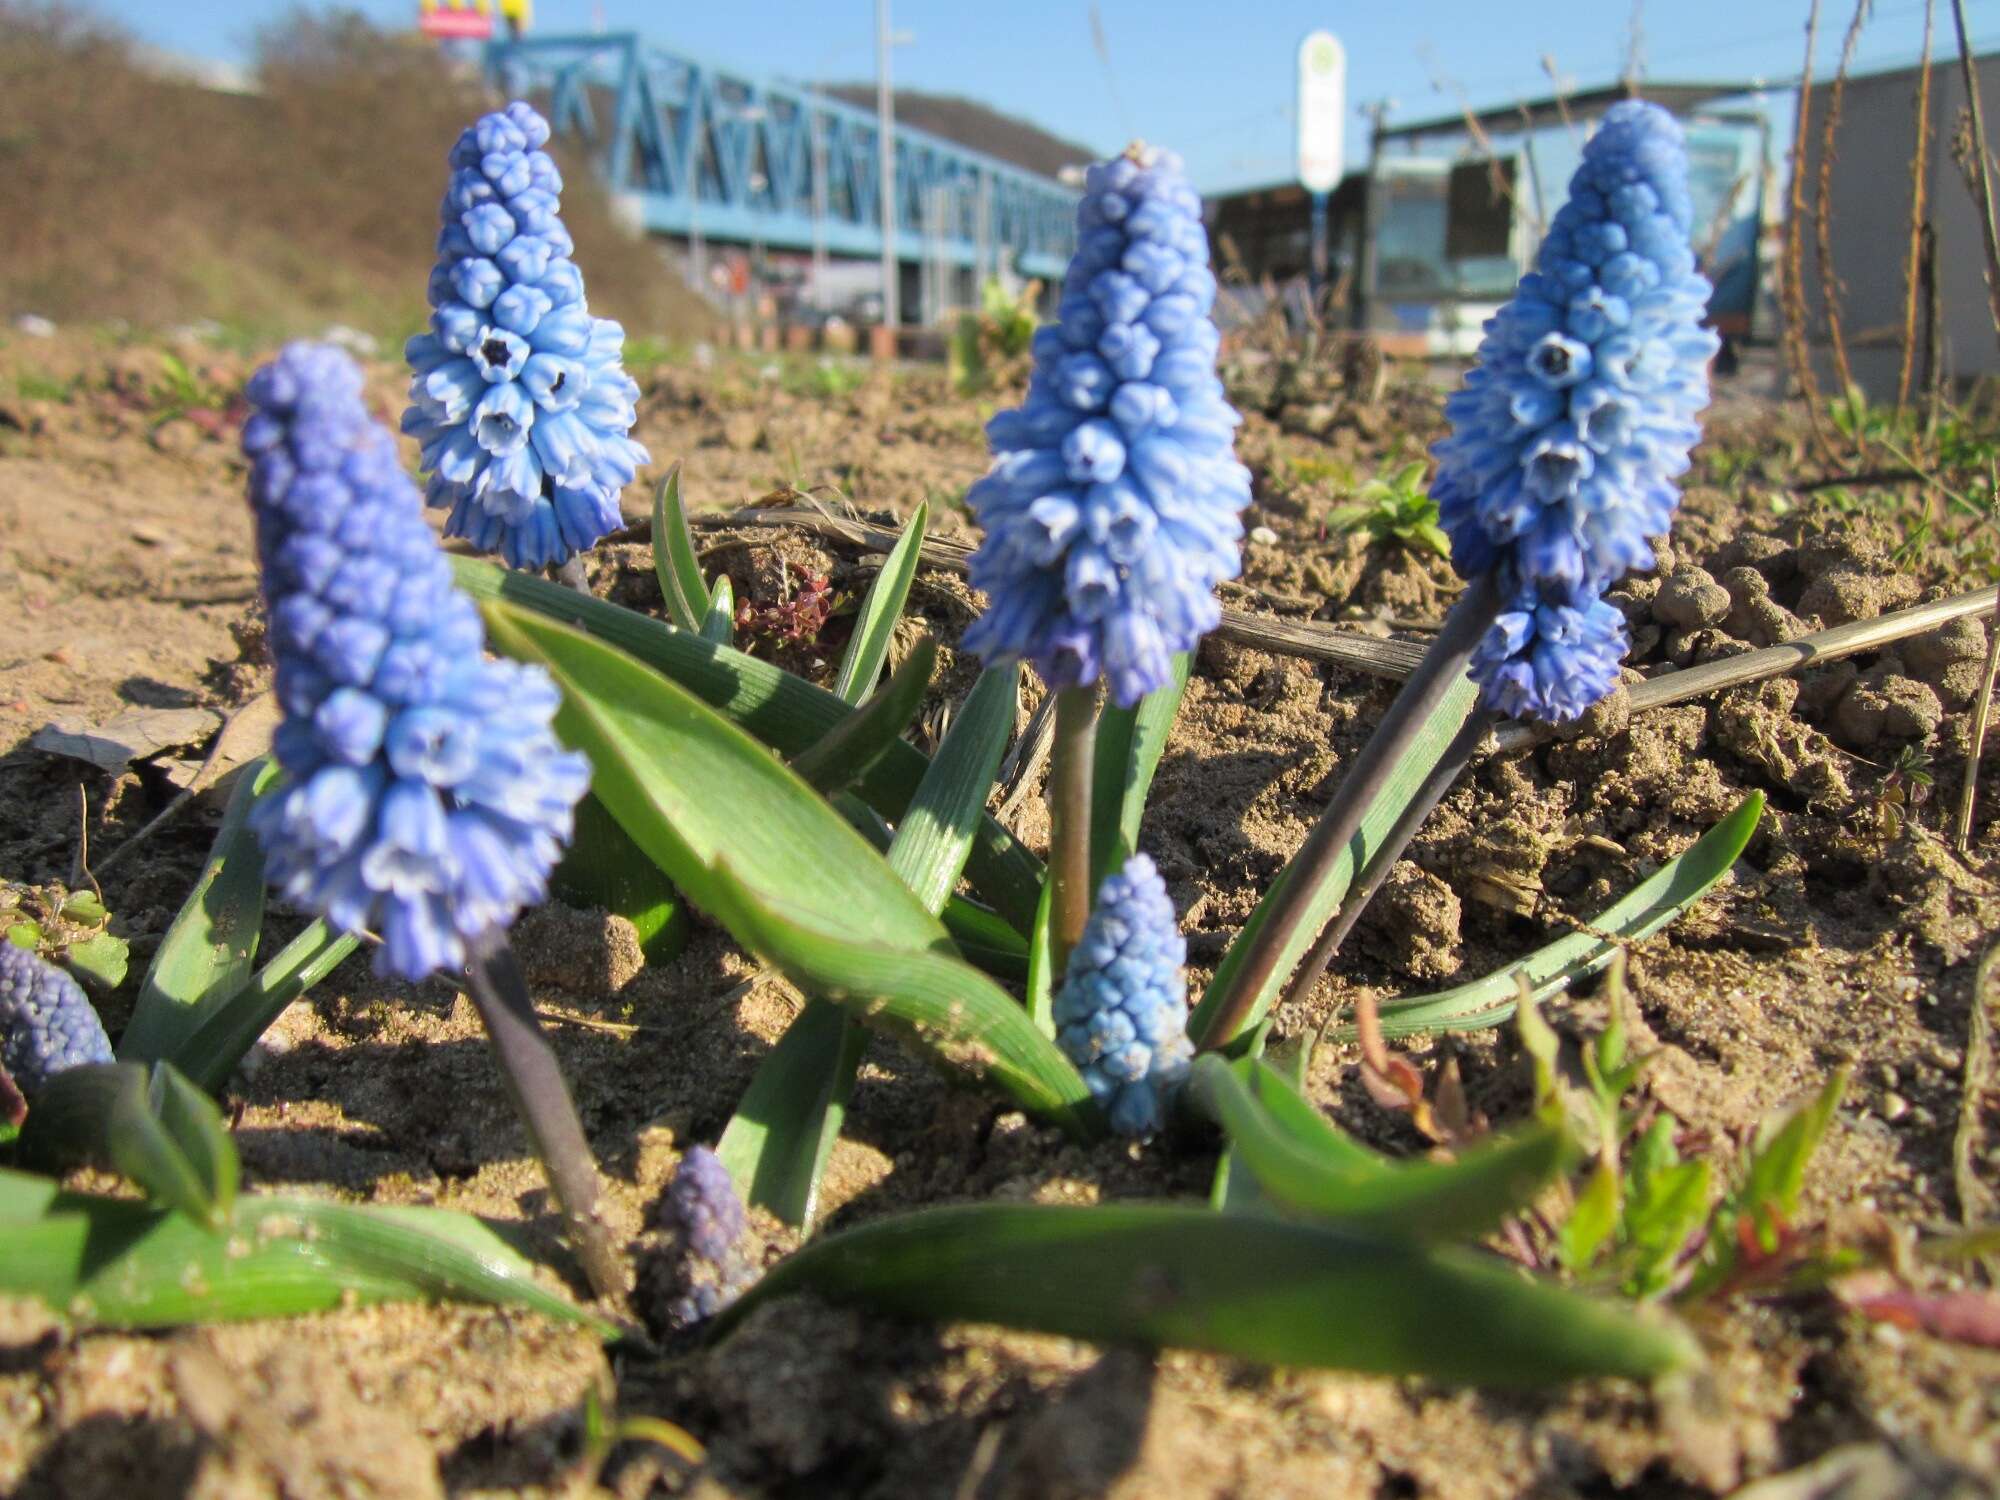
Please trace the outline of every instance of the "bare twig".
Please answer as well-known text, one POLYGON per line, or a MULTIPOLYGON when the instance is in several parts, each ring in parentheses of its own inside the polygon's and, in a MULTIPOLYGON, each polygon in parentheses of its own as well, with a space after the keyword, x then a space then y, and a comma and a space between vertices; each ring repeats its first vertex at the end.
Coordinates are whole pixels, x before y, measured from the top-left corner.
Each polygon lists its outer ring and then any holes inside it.
POLYGON ((1041 770, 1048 760, 1054 738, 1056 695, 1049 692, 1039 701, 1023 732, 1009 752, 1000 769, 999 782, 1002 788, 1002 801, 995 815, 997 822, 1007 825, 1034 787, 1041 770))
POLYGON ((1961 66, 1967 94, 1972 131, 1971 153, 1977 169, 1975 177, 1972 165, 1966 167, 1968 178, 1972 180, 1980 210, 1986 266, 1986 281, 1996 337, 2000 337, 2000 231, 1996 231, 1996 224, 1987 137, 1979 88, 1978 70, 1969 44, 1963 0, 1952 0, 1961 66))
POLYGON ((1832 170, 1836 152, 1836 137, 1843 105, 1845 84, 1858 40, 1869 13, 1872 0, 1859 0, 1845 36, 1837 70, 1829 90, 1828 105, 1822 128, 1814 203, 1816 246, 1821 292, 1837 380, 1843 395, 1855 386, 1847 353, 1840 312, 1842 285, 1834 266, 1831 237, 1832 170))
POLYGON ((1924 34, 1915 101, 1917 140, 1912 165, 1912 192, 1908 256, 1905 269, 1906 293, 1902 351, 1898 374, 1897 407, 1900 414, 1909 397, 1917 335, 1920 273, 1920 246, 1925 223, 1928 147, 1931 130, 1930 117, 1931 61, 1935 0, 1925 0, 1924 34))
POLYGON ((1953 1146, 1954 1184, 1962 1223, 1971 1228, 1985 1219, 1991 1191, 1980 1182, 1973 1151, 1979 1138, 1985 1096, 1991 1084, 1993 1068, 1993 1014, 2000 1001, 1995 982, 2000 976, 2000 944, 1994 945, 1982 958, 1974 977, 1958 1119, 1953 1146))
MULTIPOLYGON (((1740 686, 1832 660, 1873 650, 1927 631, 1966 615, 1992 611, 2000 600, 2000 585, 1813 633, 1790 642, 1656 676, 1630 688, 1630 707, 1636 713, 1740 686)), ((1504 727, 1495 734, 1492 747, 1499 754, 1525 749, 1548 737, 1546 727, 1517 722, 1504 727)))
POLYGON ((1989 641, 1980 690, 1973 715, 1964 778, 1954 831, 1954 844, 1961 854, 1969 854, 1977 793, 1977 785, 1995 685, 1996 668, 2000 668, 2000 604, 1996 604, 1995 614, 1988 624, 1989 641))
POLYGON ((1811 112, 1811 82, 1821 0, 1812 0, 1806 28, 1805 56, 1798 89, 1797 120, 1781 276, 1784 311, 1784 346, 1787 362, 1805 404, 1815 447, 1830 455, 1831 451, 1822 423, 1818 382, 1811 365, 1804 291, 1805 164, 1811 112))

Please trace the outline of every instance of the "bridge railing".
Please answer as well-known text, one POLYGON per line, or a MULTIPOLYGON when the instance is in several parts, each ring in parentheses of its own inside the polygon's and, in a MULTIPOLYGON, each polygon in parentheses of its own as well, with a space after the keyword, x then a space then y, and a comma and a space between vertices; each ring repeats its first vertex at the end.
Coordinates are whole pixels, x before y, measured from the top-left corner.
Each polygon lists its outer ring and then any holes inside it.
MULTIPOLYGON (((542 106, 558 133, 579 138, 592 148, 613 192, 630 196, 649 230, 853 256, 881 254, 879 129, 874 114, 798 85, 762 80, 702 62, 625 33, 538 36, 489 44, 487 72, 502 89, 542 106)), ((925 131, 898 125, 895 131, 895 253, 906 261, 944 261, 988 275, 1004 249, 1021 275, 1060 277, 1073 250, 1076 193, 1061 184, 925 131)))

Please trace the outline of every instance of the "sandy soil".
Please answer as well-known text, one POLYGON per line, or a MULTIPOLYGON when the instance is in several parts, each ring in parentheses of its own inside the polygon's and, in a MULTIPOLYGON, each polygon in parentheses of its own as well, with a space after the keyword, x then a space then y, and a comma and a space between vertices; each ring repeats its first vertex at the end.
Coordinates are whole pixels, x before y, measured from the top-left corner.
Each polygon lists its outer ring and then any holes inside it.
MULTIPOLYGON (((1782 1494, 1985 1494, 2000 1466, 2000 1355, 1858 1320, 1821 1298, 1735 1302, 1700 1319, 1713 1360, 1701 1379, 1656 1392, 1606 1383, 1533 1399, 1116 1351, 977 1328, 909 1327, 806 1304, 770 1308, 724 1345, 609 1358, 590 1340, 515 1312, 397 1307, 157 1337, 75 1334, 34 1307, 0 1301, 0 1491, 28 1496, 578 1494, 584 1392, 615 1380, 621 1408, 675 1419, 710 1445, 703 1471, 627 1444, 603 1475, 612 1493, 762 1496, 1713 1496, 1863 1444, 1904 1488, 1792 1488, 1782 1494)), ((1875 1218, 1926 1231, 1991 1217, 2000 1146, 1991 1096, 1966 1178, 1953 1179, 1976 963, 2000 921, 2000 784, 1988 769, 1969 861, 1939 836, 1961 783, 1984 628, 1970 622, 1883 654, 1637 716, 1603 713, 1576 736, 1478 767, 1438 810, 1329 981, 1281 1030, 1309 1029, 1365 990, 1387 995, 1471 977, 1548 939, 1681 850, 1753 788, 1772 810, 1735 875, 1693 914, 1630 955, 1642 1040, 1661 1053, 1647 1087, 1717 1158, 1844 1063, 1855 1081, 1809 1182, 1802 1223, 1853 1236, 1875 1218), (1925 751, 1938 794, 1891 832, 1881 816, 1886 778, 1905 746, 1925 751)), ((147 822, 205 753, 197 741, 111 775, 27 745, 44 723, 190 705, 232 714, 264 684, 249 528, 228 414, 161 404, 155 350, 72 337, 0 345, 0 877, 67 882, 147 822)), ((382 985, 353 960, 283 1017, 229 1090, 248 1182, 368 1201, 434 1203, 517 1225, 557 1265, 555 1222, 466 1000, 443 985, 382 985)), ((674 963, 646 968, 622 919, 550 906, 516 931, 579 1101, 649 1288, 662 1280, 658 1201, 685 1144, 711 1140, 799 1002, 706 927, 674 963)), ((1661 573, 1620 589, 1648 675, 1976 585, 1944 546, 1907 550, 1879 513, 1805 505, 1777 515, 1756 475, 1799 462, 1797 422, 1742 391, 1725 399, 1661 573)), ((1389 699, 1388 684, 1313 663, 1209 643, 1162 765, 1144 835, 1183 914, 1198 984, 1305 831, 1389 699)), ((864 515, 897 516, 930 497, 943 535, 972 535, 954 500, 983 467, 979 411, 926 373, 847 380, 726 360, 646 372, 641 435, 659 460, 683 459, 692 507, 727 511, 784 485, 834 485, 864 515)), ((1435 435, 1436 392, 1394 377, 1377 401, 1331 379, 1240 370, 1258 498, 1237 607, 1418 637, 1450 598, 1449 569, 1393 545, 1325 533, 1321 518, 1348 488, 1435 435)), ((1200 1142, 1080 1149, 883 1043, 871 1050, 825 1194, 830 1225, 952 1199, 1201 1194, 1214 1157, 1200 1142)), ((103 890, 140 968, 190 886, 220 811, 211 795, 112 869, 103 890)), ((705 532, 742 598, 766 604, 803 568, 855 594, 876 560, 788 535, 705 532)), ((1421 1065, 1455 1057, 1473 1102, 1498 1122, 1526 1108, 1527 1068, 1510 1034, 1415 1047, 1421 1065)), ((1309 1080, 1316 1099, 1359 1136, 1400 1151, 1423 1143, 1357 1083, 1350 1050, 1324 1048, 1309 1080)), ((925 572, 912 614, 947 647, 927 715, 966 690, 972 671, 950 648, 974 606, 958 578, 925 572)), ((658 608, 647 546, 610 545, 591 564, 597 591, 658 608)), ((846 625, 837 617, 819 641, 780 659, 824 680, 846 625)), ((1554 1010, 1568 1035, 1593 1031, 1603 1010, 1584 997, 1554 1010)), ((194 350, 205 380, 235 390, 243 361, 194 350)), ((370 375, 384 415, 401 405, 395 369, 370 375)), ((1037 845, 1048 822, 1035 794, 1014 822, 1037 845)))

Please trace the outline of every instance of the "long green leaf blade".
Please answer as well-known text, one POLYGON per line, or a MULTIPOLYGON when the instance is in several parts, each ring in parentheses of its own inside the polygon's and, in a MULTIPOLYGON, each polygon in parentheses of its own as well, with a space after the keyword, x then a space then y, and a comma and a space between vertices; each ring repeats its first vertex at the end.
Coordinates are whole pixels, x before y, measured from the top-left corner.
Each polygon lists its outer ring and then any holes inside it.
POLYGON ((1096 734, 1093 769, 1091 850, 1093 881, 1100 881, 1135 851, 1141 819, 1152 781, 1186 688, 1192 665, 1190 652, 1175 655, 1171 678, 1130 710, 1108 705, 1101 713, 1096 734))
POLYGON ((920 708, 935 667, 936 645, 927 637, 920 642, 887 683, 813 745, 792 758, 792 770, 810 786, 828 795, 843 790, 862 778, 900 738, 920 708))
POLYGON ((898 827, 887 856, 890 865, 928 909, 940 911, 961 877, 1014 720, 1019 674, 1018 664, 983 672, 957 715, 953 718, 898 827))
POLYGON ((973 1204, 945 1207, 878 1221, 816 1241, 779 1265, 722 1317, 723 1330, 766 1301, 801 1291, 899 1316, 984 1322, 1099 1341, 1201 1349, 1268 1363, 1423 1376, 1455 1383, 1524 1387, 1595 1376, 1653 1377, 1698 1358, 1692 1338, 1671 1322, 1523 1276, 1502 1262, 1472 1253, 1191 1206, 1123 1204, 1095 1206, 973 1204))
POLYGON ((486 606, 491 637, 511 655, 544 664, 564 692, 555 727, 565 742, 588 753, 593 769, 593 790, 633 839, 699 907, 721 918, 726 893, 719 889, 713 866, 725 855, 731 862, 734 881, 838 924, 856 940, 917 951, 948 943, 941 924, 912 895, 865 839, 768 750, 683 688, 599 640, 502 603, 486 606))
MULTIPOLYGON (((479 602, 503 601, 524 611, 571 625, 623 651, 677 683, 780 754, 793 756, 815 742, 853 709, 837 697, 767 663, 628 610, 529 575, 472 558, 451 557, 456 584, 479 602)), ((966 872, 983 899, 1023 934, 1031 927, 1042 884, 1041 862, 990 817, 983 817, 966 872)), ((902 817, 927 762, 914 746, 898 741, 863 779, 857 791, 878 813, 893 820, 902 817)))
POLYGON ((230 1216, 228 1234, 214 1234, 182 1214, 127 1200, 51 1192, 42 1180, 0 1169, 0 1292, 35 1298, 83 1327, 148 1328, 301 1314, 385 1301, 454 1299, 523 1306, 556 1320, 611 1334, 616 1328, 539 1285, 531 1265, 476 1219, 431 1208, 353 1206, 290 1198, 243 1198, 230 1216), (15 1211, 40 1200, 38 1213, 15 1211))
MULTIPOLYGON (((1762 793, 1753 793, 1695 843, 1593 919, 1588 929, 1567 935, 1514 964, 1472 982, 1433 995, 1395 999, 1383 1005, 1380 1018, 1385 1036, 1477 1029, 1500 1024, 1515 1015, 1523 976, 1535 1000, 1548 998, 1607 965, 1622 947, 1659 931, 1709 891, 1727 874, 1754 834, 1765 804, 1762 793)), ((1352 1028, 1340 1028, 1328 1034, 1351 1041, 1352 1028)))
MULTIPOLYGON (((1254 1000, 1238 1034, 1247 1034, 1264 1018, 1286 981, 1336 910, 1367 856, 1389 832, 1406 803, 1416 794, 1477 703, 1478 689, 1468 676, 1451 685, 1421 728, 1411 752, 1395 767, 1364 814, 1357 835, 1331 867, 1307 906, 1307 916, 1281 954, 1269 980, 1254 1000)), ((1190 1021, 1189 1034, 1203 1037, 1231 991, 1253 937, 1267 919, 1281 885, 1297 873, 1290 864, 1277 877, 1222 960, 1190 1021)))
POLYGON ((161 1058, 249 980, 263 921, 265 890, 263 851, 246 819, 253 803, 281 774, 274 759, 265 758, 241 770, 206 866, 154 956, 118 1047, 121 1059, 145 1063, 161 1058))
POLYGON ((317 918, 261 969, 252 981, 223 1004, 197 1030, 179 1043, 170 1060, 188 1079, 211 1094, 220 1089, 246 1053, 284 1010, 352 953, 360 941, 354 935, 335 933, 317 918))
POLYGON ((717 1152, 747 1202, 763 1207, 787 1224, 804 1228, 812 1223, 827 1161, 844 1122, 848 1097, 866 1040, 866 1030, 840 1005, 816 999, 810 1000, 758 1068, 717 1145, 717 1152))
POLYGON ((711 605, 711 594, 703 580, 693 539, 681 498, 681 465, 675 462, 656 490, 652 514, 655 568, 669 617, 674 625, 688 632, 700 632, 711 605))
POLYGON ((70 1068, 55 1076, 39 1097, 20 1140, 23 1160, 57 1170, 82 1162, 114 1170, 137 1184, 155 1204, 179 1211, 213 1230, 225 1225, 236 1198, 239 1164, 217 1106, 167 1064, 119 1063, 70 1068))
POLYGON ((699 632, 703 639, 726 648, 733 643, 736 610, 733 584, 726 574, 717 577, 711 590, 710 601, 699 632))
POLYGON ((886 1027, 914 1040, 940 1062, 1003 1088, 1025 1108, 1082 1135, 1095 1132, 1097 1112, 1081 1076, 1049 1039, 1036 1029, 1014 999, 979 971, 943 952, 890 948, 858 938, 853 928, 784 899, 766 900, 734 877, 734 864, 722 864, 710 874, 710 890, 718 901, 712 912, 743 945, 780 969, 807 991, 849 1007, 871 1025, 886 1027))
POLYGON ((835 681, 834 692, 846 702, 859 703, 874 691, 920 560, 922 543, 927 527, 928 501, 920 502, 863 599, 835 681))
POLYGON ((1190 1102, 1223 1126, 1238 1157, 1268 1196, 1294 1210, 1346 1226, 1398 1236, 1461 1238, 1481 1233, 1524 1206, 1574 1155, 1573 1144, 1559 1124, 1537 1121, 1467 1149, 1457 1160, 1397 1162, 1376 1157, 1335 1129, 1275 1071, 1255 1058, 1235 1064, 1210 1052, 1197 1058, 1187 1084, 1190 1102))

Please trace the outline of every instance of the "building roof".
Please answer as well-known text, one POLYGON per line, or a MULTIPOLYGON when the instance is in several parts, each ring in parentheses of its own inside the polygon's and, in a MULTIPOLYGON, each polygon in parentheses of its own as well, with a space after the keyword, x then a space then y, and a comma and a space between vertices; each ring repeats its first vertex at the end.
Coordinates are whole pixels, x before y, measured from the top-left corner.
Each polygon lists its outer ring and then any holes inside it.
MULTIPOLYGON (((1567 120, 1595 118, 1634 93, 1623 82, 1568 94, 1515 102, 1477 112, 1468 111, 1382 128, 1379 138, 1384 142, 1396 141, 1413 142, 1424 138, 1465 133, 1474 124, 1487 133, 1558 125, 1567 120)), ((1635 94, 1678 114, 1715 100, 1753 93, 1759 85, 1747 82, 1663 83, 1646 80, 1635 94)))

